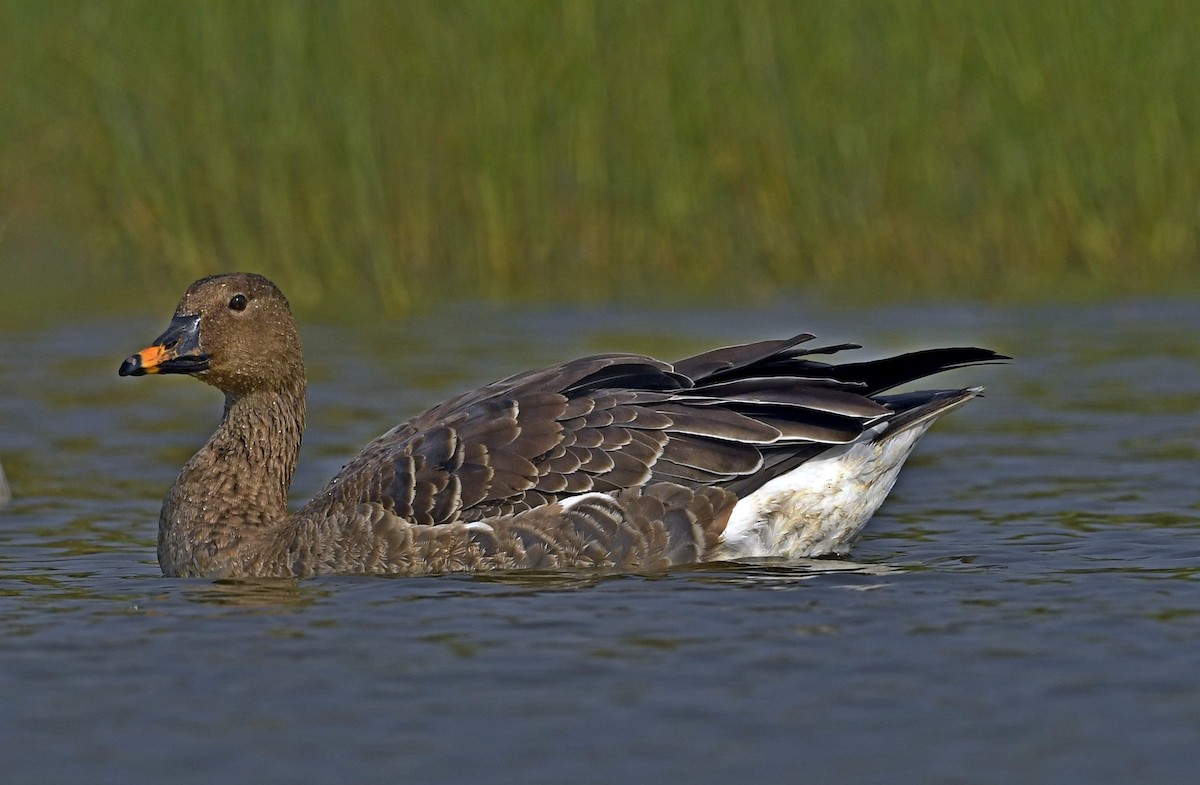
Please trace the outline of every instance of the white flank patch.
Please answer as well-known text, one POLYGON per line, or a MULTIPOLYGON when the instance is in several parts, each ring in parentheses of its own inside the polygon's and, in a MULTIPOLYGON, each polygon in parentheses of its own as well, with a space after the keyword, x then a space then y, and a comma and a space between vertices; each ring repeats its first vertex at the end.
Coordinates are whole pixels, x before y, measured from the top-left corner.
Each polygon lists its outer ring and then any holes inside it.
POLYGON ((886 424, 868 430, 855 442, 831 450, 770 481, 757 491, 736 504, 714 559, 726 559, 771 556, 806 558, 845 552, 890 491, 904 462, 921 436, 929 429, 934 417, 925 422, 908 427, 893 436, 879 437, 886 424))

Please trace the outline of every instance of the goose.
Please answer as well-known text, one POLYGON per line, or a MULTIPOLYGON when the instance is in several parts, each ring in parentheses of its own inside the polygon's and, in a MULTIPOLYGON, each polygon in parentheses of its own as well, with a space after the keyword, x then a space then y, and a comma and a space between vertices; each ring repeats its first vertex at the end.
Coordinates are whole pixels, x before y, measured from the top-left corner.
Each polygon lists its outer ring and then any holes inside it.
POLYGON ((224 414, 215 432, 183 467, 160 508, 157 554, 163 575, 187 577, 303 577, 332 574, 432 574, 465 571, 596 569, 642 571, 705 561, 776 557, 791 559, 844 555, 892 488, 902 464, 934 420, 981 394, 982 387, 888 393, 900 385, 946 370, 1009 359, 990 350, 968 347, 938 348, 862 362, 826 361, 856 343, 809 347, 810 333, 715 349, 671 363, 636 354, 600 354, 528 371, 458 395, 394 427, 367 445, 308 504, 290 513, 287 502, 305 425, 306 379, 300 338, 287 301, 276 284, 256 273, 207 276, 187 287, 163 335, 122 362, 118 375, 187 374, 224 393, 224 414))

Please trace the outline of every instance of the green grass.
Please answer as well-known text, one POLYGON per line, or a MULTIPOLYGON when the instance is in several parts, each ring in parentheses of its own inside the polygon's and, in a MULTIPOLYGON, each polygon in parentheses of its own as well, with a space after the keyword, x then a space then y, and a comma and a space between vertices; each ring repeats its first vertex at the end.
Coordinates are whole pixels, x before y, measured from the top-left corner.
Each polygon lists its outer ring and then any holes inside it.
POLYGON ((0 269, 12 284, 0 303, 26 302, 29 289, 52 290, 80 307, 128 307, 128 297, 167 300, 194 277, 225 269, 255 269, 274 276, 301 308, 338 307, 371 295, 370 309, 406 310, 449 298, 601 300, 656 295, 754 298, 797 287, 853 297, 1073 298, 1200 291, 1200 5, 1184 2, 672 2, 581 0, 570 2, 56 2, 0 0, 0 269))

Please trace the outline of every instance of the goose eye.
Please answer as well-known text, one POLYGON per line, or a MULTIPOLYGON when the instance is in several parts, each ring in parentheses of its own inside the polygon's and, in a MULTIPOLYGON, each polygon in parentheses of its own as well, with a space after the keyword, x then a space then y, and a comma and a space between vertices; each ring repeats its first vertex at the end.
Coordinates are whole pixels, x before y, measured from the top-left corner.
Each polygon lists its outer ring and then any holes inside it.
POLYGON ((244 311, 248 303, 246 296, 242 294, 236 294, 231 299, 228 305, 231 310, 238 311, 244 311))

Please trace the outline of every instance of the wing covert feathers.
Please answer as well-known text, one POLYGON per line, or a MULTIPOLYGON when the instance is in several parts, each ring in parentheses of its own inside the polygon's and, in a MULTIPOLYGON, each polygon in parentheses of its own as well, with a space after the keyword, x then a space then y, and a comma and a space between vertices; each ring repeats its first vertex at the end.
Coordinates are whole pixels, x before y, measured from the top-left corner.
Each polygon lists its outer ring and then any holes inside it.
POLYGON ((461 395, 413 418, 370 443, 297 517, 318 522, 357 508, 363 520, 343 524, 388 528, 382 549, 405 556, 412 572, 464 569, 476 564, 512 567, 608 566, 647 567, 695 561, 717 540, 736 499, 834 445, 849 443, 880 422, 913 420, 906 413, 934 407, 942 393, 912 393, 883 397, 878 393, 946 369, 1007 359, 988 350, 972 348, 933 349, 868 362, 834 363, 812 358, 858 347, 850 344, 803 349, 814 336, 803 334, 791 338, 716 349, 670 364, 637 355, 598 355, 520 374, 461 395), (563 508, 559 502, 587 493, 606 494, 586 497, 563 508))

